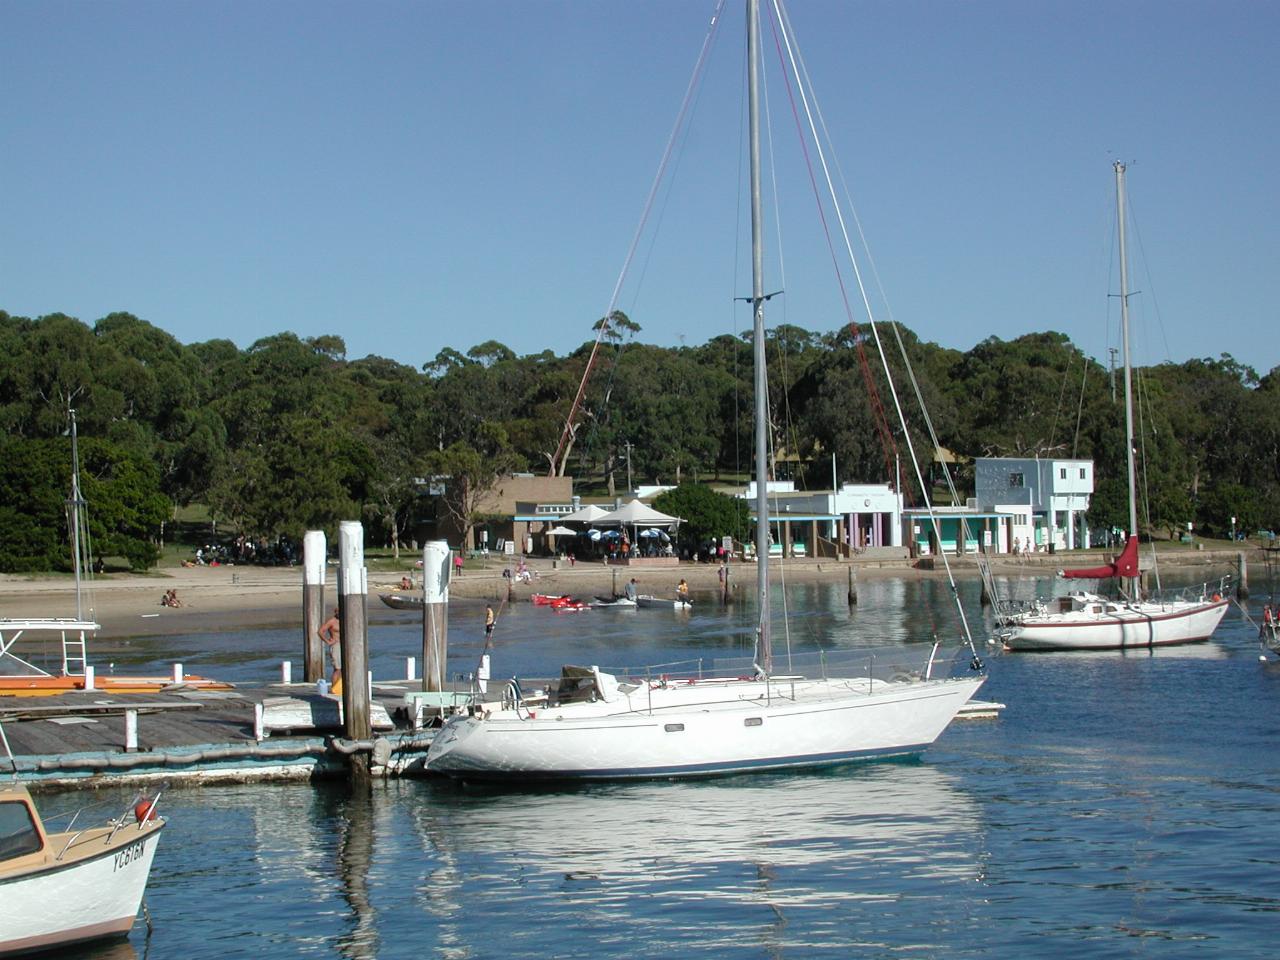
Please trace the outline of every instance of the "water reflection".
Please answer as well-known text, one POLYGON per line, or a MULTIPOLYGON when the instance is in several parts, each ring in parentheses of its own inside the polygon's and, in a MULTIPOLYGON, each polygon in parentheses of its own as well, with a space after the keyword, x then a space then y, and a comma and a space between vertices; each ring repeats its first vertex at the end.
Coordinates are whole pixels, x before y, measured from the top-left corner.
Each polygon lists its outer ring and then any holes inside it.
POLYGON ((615 936, 649 936, 676 918, 663 935, 700 948, 752 938, 771 955, 782 955, 782 943, 818 934, 814 927, 836 922, 842 906, 912 899, 922 918, 942 909, 947 888, 978 879, 982 860, 978 805, 946 774, 925 764, 899 762, 809 776, 741 777, 709 782, 607 785, 571 790, 514 793, 436 783, 400 785, 416 794, 407 805, 433 881, 422 899, 422 909, 445 920, 441 935, 476 946, 477 920, 452 913, 459 907, 481 916, 512 908, 538 910, 543 931, 559 917, 609 925, 615 936), (693 911, 700 919, 683 929, 677 919, 693 911))

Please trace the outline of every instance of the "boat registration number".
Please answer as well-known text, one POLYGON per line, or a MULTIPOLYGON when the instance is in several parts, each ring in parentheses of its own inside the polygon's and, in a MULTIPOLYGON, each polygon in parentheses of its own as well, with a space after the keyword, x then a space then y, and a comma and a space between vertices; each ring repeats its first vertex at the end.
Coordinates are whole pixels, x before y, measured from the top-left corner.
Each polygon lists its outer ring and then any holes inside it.
POLYGON ((113 872, 120 870, 128 866, 132 863, 142 858, 145 848, 145 840, 140 840, 114 854, 114 863, 113 872))

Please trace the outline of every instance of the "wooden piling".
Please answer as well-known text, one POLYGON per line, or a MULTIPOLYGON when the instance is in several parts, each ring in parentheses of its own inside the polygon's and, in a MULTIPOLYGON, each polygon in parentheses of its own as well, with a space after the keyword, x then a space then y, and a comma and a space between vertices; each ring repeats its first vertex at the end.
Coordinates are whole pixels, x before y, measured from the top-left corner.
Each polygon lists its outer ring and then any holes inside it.
POLYGON ((1249 595, 1248 583, 1247 564, 1246 556, 1244 552, 1239 552, 1237 556, 1237 565, 1238 569, 1236 595, 1238 599, 1247 599, 1249 595))
POLYGON ((325 675, 323 643, 318 635, 318 630, 325 620, 324 611, 325 568, 327 544, 323 531, 306 531, 303 542, 304 566, 303 601, 303 680, 312 685, 325 675))
POLYGON ((731 601, 730 574, 731 566, 726 561, 721 567, 721 584, 722 604, 728 606, 731 601))
POLYGON ((422 661, 423 665, 421 689, 425 692, 442 692, 446 687, 448 608, 448 591, 451 566, 451 552, 447 541, 429 541, 424 545, 423 558, 424 597, 422 635, 422 661))
POLYGON ((848 603, 850 607, 857 605, 858 599, 856 580, 855 573, 851 566, 848 570, 848 603))
MULTIPOLYGON (((364 565, 362 524, 355 521, 343 521, 339 530, 339 614, 341 626, 341 648, 343 676, 342 690, 345 736, 352 740, 369 740, 372 736, 368 675, 366 600, 367 596, 367 572, 364 565)), ((352 782, 368 782, 370 774, 369 755, 357 751, 350 757, 352 782)))

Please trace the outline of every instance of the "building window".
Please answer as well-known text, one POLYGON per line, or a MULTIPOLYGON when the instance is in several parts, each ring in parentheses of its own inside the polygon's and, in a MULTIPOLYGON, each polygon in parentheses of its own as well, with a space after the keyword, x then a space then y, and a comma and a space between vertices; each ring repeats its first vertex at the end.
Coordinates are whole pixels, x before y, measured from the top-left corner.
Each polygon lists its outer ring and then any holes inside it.
POLYGON ((1064 466, 1064 468, 1060 468, 1060 479, 1065 480, 1067 477, 1067 470, 1064 466))
POLYGON ((1079 477, 1082 481, 1086 479, 1086 468, 1080 468, 1079 473, 1079 477))
POLYGON ((1010 488, 1020 488, 1024 487, 1024 474, 1020 472, 1009 474, 1009 484, 1010 488))

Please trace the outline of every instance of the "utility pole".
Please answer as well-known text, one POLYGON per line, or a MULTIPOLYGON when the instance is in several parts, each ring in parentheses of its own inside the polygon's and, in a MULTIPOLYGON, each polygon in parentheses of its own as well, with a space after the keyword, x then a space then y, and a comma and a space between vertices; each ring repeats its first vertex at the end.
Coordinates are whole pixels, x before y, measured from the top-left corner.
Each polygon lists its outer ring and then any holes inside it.
POLYGON ((1110 358, 1110 377, 1111 399, 1114 404, 1116 401, 1115 368, 1116 361, 1117 348, 1109 348, 1110 358))
POLYGON ((627 472, 627 476, 628 494, 634 492, 634 486, 632 480, 632 470, 631 453, 632 445, 630 441, 625 441, 627 472))

